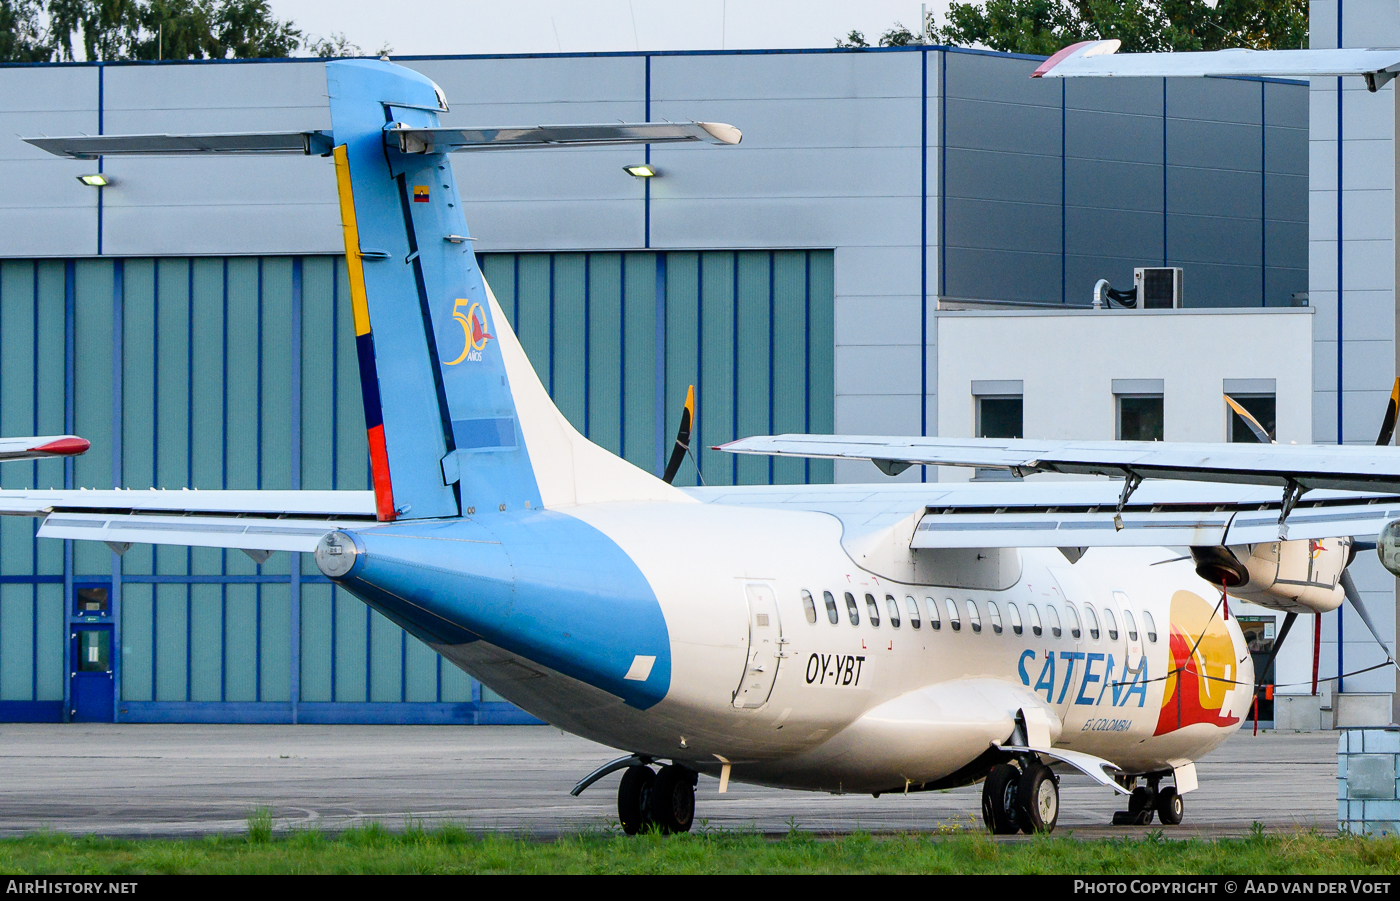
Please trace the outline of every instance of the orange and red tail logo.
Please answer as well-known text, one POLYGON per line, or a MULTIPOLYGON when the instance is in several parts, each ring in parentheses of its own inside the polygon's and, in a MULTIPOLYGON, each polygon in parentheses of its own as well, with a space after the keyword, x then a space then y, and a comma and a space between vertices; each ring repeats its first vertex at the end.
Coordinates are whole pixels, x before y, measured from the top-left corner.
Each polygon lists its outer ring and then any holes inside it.
POLYGON ((1222 709, 1238 674, 1233 642, 1228 629, 1221 617, 1215 615, 1213 606, 1192 592, 1179 590, 1173 596, 1170 608, 1170 671, 1166 680, 1162 706, 1154 735, 1161 735, 1198 723, 1221 727, 1231 726, 1239 722, 1239 717, 1226 715, 1222 709))

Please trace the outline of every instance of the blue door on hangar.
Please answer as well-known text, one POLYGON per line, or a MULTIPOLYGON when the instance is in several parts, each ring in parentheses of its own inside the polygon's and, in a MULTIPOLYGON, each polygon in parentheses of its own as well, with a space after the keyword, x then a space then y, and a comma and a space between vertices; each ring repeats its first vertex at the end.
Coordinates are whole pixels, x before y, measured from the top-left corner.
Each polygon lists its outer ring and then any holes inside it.
POLYGON ((75 586, 73 620, 70 630, 70 704, 69 717, 72 722, 114 722, 115 692, 112 654, 113 626, 110 620, 109 589, 105 586, 75 586))

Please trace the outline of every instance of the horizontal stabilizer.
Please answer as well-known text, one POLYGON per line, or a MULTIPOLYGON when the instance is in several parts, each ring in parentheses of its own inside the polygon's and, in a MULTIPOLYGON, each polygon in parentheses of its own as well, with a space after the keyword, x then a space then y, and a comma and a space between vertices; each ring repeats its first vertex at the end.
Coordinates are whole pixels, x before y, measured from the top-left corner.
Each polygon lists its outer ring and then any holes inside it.
POLYGON ((1047 59, 1031 77, 1159 77, 1246 76, 1257 77, 1364 76, 1372 90, 1394 77, 1400 70, 1400 49, 1326 49, 1264 50, 1235 49, 1195 52, 1117 53, 1119 40, 1084 41, 1067 47, 1047 59))
POLYGON ((740 130, 728 124, 696 122, 662 123, 622 123, 476 128, 438 127, 401 127, 385 130, 391 139, 396 139, 399 151, 406 153, 435 153, 505 149, 625 145, 652 143, 673 143, 702 142, 731 145, 740 143, 740 130))
MULTIPOLYGON (((385 129, 385 144, 403 153, 422 154, 460 151, 700 142, 727 145, 739 144, 742 135, 736 127, 720 123, 669 123, 663 122, 472 128, 402 126, 385 129)), ((266 133, 110 135, 24 138, 26 142, 58 156, 91 161, 102 156, 165 156, 219 154, 285 154, 326 155, 332 151, 333 135, 320 131, 266 133)))
POLYGON ((53 154, 79 160, 94 160, 101 156, 122 155, 143 156, 158 155, 231 154, 268 153, 279 154, 329 154, 331 147, 329 136, 319 131, 298 132, 170 135, 166 134, 51 137, 24 138, 26 142, 53 154))

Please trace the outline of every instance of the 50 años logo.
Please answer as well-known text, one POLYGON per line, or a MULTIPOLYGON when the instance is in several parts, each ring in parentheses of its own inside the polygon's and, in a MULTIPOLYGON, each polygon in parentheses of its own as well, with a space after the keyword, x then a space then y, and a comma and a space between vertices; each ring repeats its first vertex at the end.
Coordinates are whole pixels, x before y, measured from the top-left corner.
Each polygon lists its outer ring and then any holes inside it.
POLYGON ((471 302, 466 299, 457 299, 454 304, 452 318, 460 323, 464 333, 464 346, 459 356, 445 364, 451 366, 467 361, 480 361, 487 342, 495 337, 487 331, 486 315, 481 304, 471 302), (469 307, 465 313, 460 309, 464 306, 469 307))

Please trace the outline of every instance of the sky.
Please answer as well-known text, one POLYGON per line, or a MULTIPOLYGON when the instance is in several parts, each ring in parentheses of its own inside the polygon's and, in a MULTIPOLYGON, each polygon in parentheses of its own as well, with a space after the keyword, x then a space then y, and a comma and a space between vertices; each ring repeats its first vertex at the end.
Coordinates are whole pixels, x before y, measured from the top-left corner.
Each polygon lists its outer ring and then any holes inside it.
MULTIPOLYGON (((588 52, 658 50, 830 48, 837 37, 857 28, 871 41, 897 21, 916 31, 922 4, 908 0, 635 0, 401 0, 395 4, 379 0, 269 0, 277 18, 291 19, 308 35, 326 37, 338 32, 370 54, 387 43, 398 55, 588 52)), ((932 0, 927 4, 941 15, 949 0, 932 0)))

